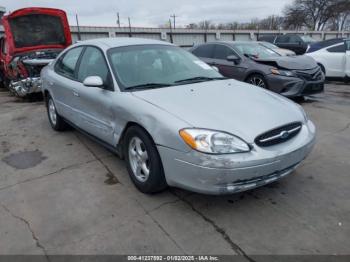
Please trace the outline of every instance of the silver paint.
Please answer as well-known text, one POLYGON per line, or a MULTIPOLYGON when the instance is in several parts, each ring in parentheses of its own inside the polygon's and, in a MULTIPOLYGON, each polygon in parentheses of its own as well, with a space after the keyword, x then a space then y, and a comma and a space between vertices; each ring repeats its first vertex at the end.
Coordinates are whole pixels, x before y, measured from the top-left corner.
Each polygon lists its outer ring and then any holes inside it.
MULTIPOLYGON (((150 135, 157 146, 163 165, 167 182, 171 186, 176 186, 203 193, 220 194, 237 192, 237 181, 253 179, 259 177, 276 174, 290 167, 283 175, 270 176, 263 180, 267 183, 292 172, 296 166, 306 157, 313 147, 315 135, 315 128, 311 121, 306 121, 300 107, 291 101, 267 90, 234 80, 214 81, 133 92, 121 92, 115 79, 113 79, 115 90, 111 91, 95 87, 86 87, 81 83, 56 74, 53 63, 42 70, 43 92, 48 91, 54 100, 58 114, 72 122, 77 126, 112 146, 118 147, 123 132, 128 124, 135 123, 144 128, 150 135), (219 130, 234 134, 251 145, 252 150, 247 153, 224 155, 209 155, 197 152, 189 147, 179 135, 179 130, 192 127, 219 130), (302 122, 303 126, 298 135, 287 142, 266 148, 261 148, 254 144, 254 139, 264 132, 292 122, 302 122)), ((169 45, 169 43, 159 41, 133 38, 120 38, 116 39, 99 39, 81 42, 71 47, 72 48, 83 45, 91 45, 99 47, 105 54, 111 47, 154 44, 161 45, 169 45)), ((261 181, 256 186, 265 184, 261 181)))

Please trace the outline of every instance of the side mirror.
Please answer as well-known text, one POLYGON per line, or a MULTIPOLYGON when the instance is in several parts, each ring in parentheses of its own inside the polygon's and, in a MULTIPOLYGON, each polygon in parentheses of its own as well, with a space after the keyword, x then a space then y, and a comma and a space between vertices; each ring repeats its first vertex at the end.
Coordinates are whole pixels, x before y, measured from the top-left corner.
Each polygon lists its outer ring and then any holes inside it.
POLYGON ((84 79, 86 80, 83 81, 83 85, 89 87, 102 87, 104 84, 102 78, 98 76, 90 76, 84 79))
POLYGON ((234 62, 236 64, 238 64, 239 63, 241 59, 235 55, 231 55, 227 57, 227 61, 234 62))

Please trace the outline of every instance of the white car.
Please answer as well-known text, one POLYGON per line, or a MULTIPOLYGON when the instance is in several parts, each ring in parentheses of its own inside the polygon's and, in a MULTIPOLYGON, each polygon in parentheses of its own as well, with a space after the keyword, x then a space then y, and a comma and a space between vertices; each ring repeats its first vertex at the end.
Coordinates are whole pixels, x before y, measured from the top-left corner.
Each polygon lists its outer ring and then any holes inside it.
POLYGON ((311 44, 309 47, 306 54, 307 55, 315 59, 327 77, 344 78, 350 78, 350 39, 333 39, 311 44))

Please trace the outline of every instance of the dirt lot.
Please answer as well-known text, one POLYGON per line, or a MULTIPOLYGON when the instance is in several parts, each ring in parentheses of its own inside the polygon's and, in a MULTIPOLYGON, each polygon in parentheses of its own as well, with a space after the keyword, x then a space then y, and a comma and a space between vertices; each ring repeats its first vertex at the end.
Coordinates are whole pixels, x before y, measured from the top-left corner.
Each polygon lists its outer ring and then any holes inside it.
POLYGON ((50 128, 43 102, 25 102, 10 96, 5 92, 0 92, 0 254, 211 254, 242 254, 246 260, 253 254, 350 254, 350 86, 335 83, 327 84, 326 93, 312 97, 302 104, 318 128, 317 144, 312 154, 292 175, 277 183, 245 193, 229 196, 206 196, 175 189, 170 189, 160 194, 148 196, 138 192, 131 183, 125 168, 124 162, 74 130, 58 134, 50 128))

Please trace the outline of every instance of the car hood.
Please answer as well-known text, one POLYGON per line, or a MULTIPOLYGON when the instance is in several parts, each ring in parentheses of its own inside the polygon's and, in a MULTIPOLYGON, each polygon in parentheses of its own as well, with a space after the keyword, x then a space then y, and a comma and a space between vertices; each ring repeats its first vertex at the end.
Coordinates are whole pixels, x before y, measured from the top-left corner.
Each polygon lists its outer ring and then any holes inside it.
POLYGON ((45 49, 64 49, 72 43, 70 30, 66 14, 63 10, 48 8, 26 8, 17 10, 8 15, 3 17, 3 24, 6 38, 8 43, 8 47, 10 55, 14 55, 20 53, 45 49))
POLYGON ((296 104, 281 96, 254 86, 234 80, 220 80, 186 85, 174 86, 166 88, 146 90, 133 92, 133 95, 166 111, 184 121, 184 128, 189 127, 204 128, 216 130, 225 131, 240 137, 249 143, 253 143, 256 136, 274 128, 296 121, 303 121, 303 114, 296 104))
POLYGON ((312 69, 318 66, 317 65, 317 64, 313 58, 303 55, 301 56, 284 56, 266 59, 255 59, 256 62, 273 66, 283 69, 296 70, 301 70, 312 69))

